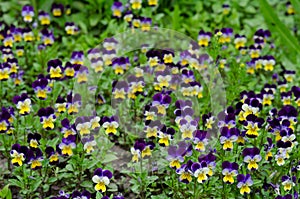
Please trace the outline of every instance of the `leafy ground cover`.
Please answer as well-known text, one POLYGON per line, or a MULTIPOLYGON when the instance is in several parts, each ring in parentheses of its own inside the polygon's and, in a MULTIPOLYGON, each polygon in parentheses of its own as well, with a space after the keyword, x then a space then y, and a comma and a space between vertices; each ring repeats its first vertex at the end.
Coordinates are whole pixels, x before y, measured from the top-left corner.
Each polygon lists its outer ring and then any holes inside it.
POLYGON ((21 1, 0 1, 1 9, 0 37, 1 49, 0 76, 1 110, 0 115, 0 191, 0 198, 95 198, 99 199, 146 198, 160 199, 169 198, 298 198, 300 173, 299 130, 300 85, 299 72, 299 42, 300 4, 298 0, 285 1, 247 0, 237 1, 129 0, 111 1, 101 0, 21 1))

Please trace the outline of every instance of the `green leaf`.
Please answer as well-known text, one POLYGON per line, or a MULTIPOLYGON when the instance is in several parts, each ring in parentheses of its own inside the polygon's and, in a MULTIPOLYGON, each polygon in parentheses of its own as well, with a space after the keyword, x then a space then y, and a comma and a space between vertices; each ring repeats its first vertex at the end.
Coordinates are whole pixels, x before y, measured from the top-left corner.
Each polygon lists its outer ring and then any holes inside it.
POLYGON ((118 159, 118 157, 116 155, 112 154, 106 154, 103 161, 101 162, 103 163, 107 163, 118 159))
POLYGON ((4 196, 5 198, 10 190, 9 189, 9 184, 5 186, 0 192, 0 196, 4 198, 4 196))
POLYGON ((96 14, 94 14, 90 16, 89 19, 90 24, 92 27, 97 25, 100 19, 100 16, 96 14))
POLYGON ((288 52, 287 56, 291 57, 289 58, 295 62, 294 57, 290 56, 295 56, 295 54, 291 52, 300 53, 299 43, 295 36, 293 36, 291 32, 279 19, 277 15, 274 11, 274 8, 265 0, 259 0, 260 4, 261 12, 264 17, 266 22, 268 26, 271 31, 277 33, 280 38, 282 43, 286 46, 288 47, 289 54, 288 52))
POLYGON ((22 188, 23 188, 24 184, 21 182, 15 179, 9 179, 9 181, 10 185, 15 186, 22 188))
POLYGON ((81 183, 80 186, 85 188, 89 188, 93 187, 93 182, 91 181, 85 181, 81 183))
POLYGON ((97 192, 96 197, 96 199, 100 199, 104 196, 99 192, 97 192))
POLYGON ((32 190, 32 192, 36 191, 41 184, 42 182, 42 180, 41 179, 37 181, 33 184, 31 192, 32 190))

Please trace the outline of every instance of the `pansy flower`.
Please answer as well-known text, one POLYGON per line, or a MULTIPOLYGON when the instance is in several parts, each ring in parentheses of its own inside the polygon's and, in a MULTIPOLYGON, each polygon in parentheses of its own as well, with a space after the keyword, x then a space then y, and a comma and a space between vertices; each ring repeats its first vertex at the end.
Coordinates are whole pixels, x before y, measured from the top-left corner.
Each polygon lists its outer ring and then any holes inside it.
POLYGON ((296 140, 296 136, 291 128, 286 128, 288 129, 284 129, 280 131, 281 140, 284 142, 290 142, 292 144, 291 147, 292 148, 299 143, 296 140))
POLYGON ((213 114, 210 113, 202 115, 202 121, 204 126, 208 129, 212 129, 214 127, 212 126, 215 122, 215 117, 211 115, 213 114))
POLYGON ((113 88, 112 90, 113 98, 117 100, 122 100, 126 98, 126 93, 128 92, 129 88, 128 83, 125 81, 116 81, 114 82, 113 83, 113 88))
POLYGON ((24 28, 23 31, 23 37, 25 42, 30 42, 34 40, 34 35, 31 29, 29 28, 24 28))
POLYGON ((207 163, 203 161, 204 162, 199 163, 197 162, 192 164, 191 169, 191 170, 193 173, 194 177, 196 177, 198 183, 202 183, 208 179, 207 174, 208 176, 209 168, 207 167, 207 163))
POLYGON ((47 78, 41 77, 43 78, 40 78, 32 83, 32 86, 35 92, 37 97, 40 99, 44 100, 47 98, 47 94, 52 91, 50 90, 52 89, 48 86, 48 82, 47 78))
POLYGON ((14 40, 14 42, 18 42, 22 41, 22 29, 20 28, 12 28, 11 32, 14 38, 13 42, 14 40))
POLYGON ((257 58, 259 58, 261 53, 261 48, 262 50, 261 46, 257 46, 251 45, 249 48, 249 52, 250 56, 252 59, 257 58))
MULTIPOLYGON (((180 64, 181 66, 185 66, 189 64, 192 54, 187 50, 183 51, 180 53, 180 64)), ((173 72, 172 70, 172 74, 176 74, 177 74, 177 70, 176 73, 173 72)), ((177 69, 179 72, 178 68, 177 69)))
POLYGON ((96 100, 96 101, 98 105, 102 105, 102 104, 106 103, 106 101, 102 94, 100 92, 98 95, 97 93, 96 100))
POLYGON ((127 68, 127 64, 129 63, 129 59, 124 57, 119 57, 121 58, 115 58, 112 62, 112 67, 114 70, 115 74, 124 74, 124 73, 127 68))
POLYGON ((293 176, 292 178, 289 176, 284 175, 283 177, 282 175, 281 181, 282 179, 282 184, 284 188, 284 191, 290 191, 295 185, 296 180, 296 176, 293 176))
POLYGON ((291 100, 292 96, 292 92, 290 91, 286 92, 281 92, 280 96, 281 94, 281 99, 283 103, 283 105, 291 105, 292 98, 291 100))
POLYGON ((9 64, 7 63, 3 63, 1 64, 0 62, 0 81, 5 81, 9 79, 10 78, 9 74, 10 76, 10 69, 11 71, 10 67, 11 68, 9 64))
POLYGON ((88 76, 89 72, 88 67, 84 66, 80 66, 78 70, 77 70, 75 74, 77 79, 77 83, 82 84, 82 83, 86 83, 88 80, 88 76))
POLYGON ((237 49, 239 49, 245 47, 246 41, 247 43, 247 38, 243 35, 236 34, 235 37, 234 42, 236 50, 237 49))
POLYGON ((27 142, 29 143, 30 148, 36 149, 37 147, 38 149, 39 143, 40 138, 41 140, 41 135, 37 133, 29 133, 27 138, 27 142))
MULTIPOLYGON (((102 52, 103 55, 102 56, 104 63, 104 65, 109 66, 111 66, 113 62, 113 61, 116 57, 116 50, 112 49, 114 50, 108 50, 104 49, 102 52)), ((123 62, 127 60, 121 59, 123 60, 117 60, 115 63, 117 67, 114 67, 114 69, 118 67, 121 72, 122 66, 121 69, 119 65, 128 64, 123 62), (118 62, 121 61, 120 63, 118 62)), ((126 68, 124 65, 123 71, 124 69, 125 68, 126 68)), ((103 46, 105 44, 104 42, 103 46)), ((115 71, 116 73, 116 70, 115 71)))
POLYGON ((61 4, 53 3, 51 9, 51 11, 54 17, 59 17, 63 14, 64 8, 65 7, 61 4))
POLYGON ((228 127, 226 128, 230 129, 236 126, 235 118, 235 114, 233 113, 223 114, 225 113, 222 113, 218 114, 218 120, 219 118, 218 126, 220 129, 224 127, 228 127))
POLYGON ((231 41, 232 33, 233 35, 233 30, 230 28, 223 28, 220 30, 216 30, 215 33, 217 34, 221 33, 218 41, 220 41, 218 42, 222 44, 229 43, 231 41))
POLYGON ((76 119, 76 123, 75 121, 76 126, 76 130, 78 131, 81 136, 88 135, 90 134, 91 130, 91 124, 88 117, 79 117, 77 118, 76 119))
POLYGON ((198 162, 203 163, 201 162, 206 162, 207 166, 209 170, 207 175, 210 176, 212 176, 216 167, 216 156, 213 154, 217 151, 215 150, 211 150, 208 154, 204 155, 200 155, 198 158, 198 162))
POLYGON ((66 62, 65 66, 63 70, 64 70, 64 73, 67 78, 73 78, 75 75, 75 71, 76 73, 75 69, 77 70, 78 68, 79 70, 80 66, 75 66, 69 62, 66 62))
POLYGON ((43 11, 39 11, 38 16, 38 20, 40 21, 41 25, 49 25, 50 23, 50 16, 47 12, 43 11))
POLYGON ((73 95, 71 91, 67 96, 67 106, 66 106, 68 114, 75 114, 79 112, 79 109, 81 105, 81 95, 77 93, 73 95))
POLYGON ((286 156, 286 151, 281 152, 280 154, 280 152, 275 155, 275 159, 278 166, 281 166, 285 164, 285 160, 287 155, 286 156))
POLYGON ((145 17, 141 19, 141 30, 147 32, 145 31, 150 31, 151 26, 152 22, 152 19, 151 18, 147 18, 145 17))
POLYGON ((54 42, 54 35, 52 31, 45 29, 41 31, 42 37, 42 41, 45 46, 48 46, 53 44, 54 42))
MULTIPOLYGON (((288 194, 283 196, 279 195, 274 199, 293 199, 293 198, 292 194, 288 194)), ((294 196, 294 199, 298 199, 298 198, 297 194, 295 198, 294 196)), ((296 193, 297 193, 297 192, 296 191, 296 193)))
POLYGON ((174 50, 172 49, 168 49, 170 50, 164 50, 162 53, 162 58, 165 64, 169 64, 173 63, 173 59, 175 55, 174 52, 174 50))
POLYGON ((143 158, 149 156, 149 158, 152 154, 152 150, 154 149, 154 143, 150 141, 151 142, 146 142, 143 140, 137 140, 134 145, 135 146, 131 147, 131 154, 133 155, 132 160, 134 162, 138 162, 140 158, 143 158))
POLYGON ((263 57, 263 63, 262 61, 264 68, 264 70, 267 71, 272 71, 274 70, 274 66, 276 63, 275 59, 274 57, 270 55, 267 55, 263 57))
POLYGON ((7 34, 4 39, 3 41, 3 45, 6 47, 13 47, 14 39, 13 35, 11 34, 7 34))
POLYGON ((47 73, 48 72, 49 72, 51 80, 52 79, 58 79, 62 78, 63 74, 62 62, 58 59, 56 59, 48 61, 47 65, 48 65, 47 73))
POLYGON ((124 20, 129 23, 130 22, 132 21, 133 16, 132 11, 129 10, 125 12, 124 16, 124 20))
POLYGON ((286 4, 286 13, 284 14, 289 15, 294 15, 295 14, 295 10, 293 6, 289 0, 288 2, 286 2, 285 6, 286 4))
POLYGON ((2 109, 0 113, 0 133, 3 133, 8 131, 10 127, 10 120, 11 116, 8 110, 4 107, 2 107, 2 109))
POLYGON ((187 120, 187 118, 183 118, 185 119, 181 119, 179 125, 180 123, 180 132, 182 133, 181 135, 182 139, 193 139, 193 134, 197 129, 198 125, 198 121, 196 120, 187 120))
POLYGON ((200 30, 198 34, 198 45, 202 47, 205 47, 209 45, 212 35, 212 33, 210 32, 206 32, 202 30, 200 30))
POLYGON ((99 48, 92 48, 88 50, 87 53, 87 57, 90 62, 92 59, 97 59, 101 57, 101 52, 99 48))
POLYGON ((258 169, 258 165, 257 163, 261 161, 260 150, 258 148, 254 147, 255 148, 246 148, 243 150, 244 162, 248 163, 247 167, 249 171, 250 170, 256 170, 258 169))
POLYGON ((161 124, 159 120, 151 121, 153 120, 146 120, 145 123, 144 132, 146 133, 146 137, 152 139, 156 138, 159 133, 159 132, 161 128, 161 124))
POLYGON ((247 116, 246 119, 243 124, 246 130, 246 135, 251 138, 256 138, 258 135, 258 131, 261 129, 264 122, 264 120, 263 118, 259 118, 256 116, 252 114, 251 114, 247 116))
POLYGON ((203 152, 205 151, 205 148, 208 143, 207 135, 207 131, 199 130, 195 130, 197 131, 194 131, 193 141, 195 145, 195 149, 198 151, 203 152))
POLYGON ((198 70, 196 71, 201 71, 205 69, 207 69, 208 65, 211 61, 210 56, 209 58, 208 54, 204 54, 198 55, 200 56, 194 55, 197 53, 193 52, 194 50, 190 53, 194 53, 191 57, 189 61, 189 63, 191 67, 192 68, 198 70))
POLYGON ((295 129, 295 125, 296 125, 298 121, 297 122, 298 113, 297 109, 293 106, 289 105, 285 105, 287 106, 281 107, 283 108, 279 110, 278 115, 280 120, 283 121, 284 119, 288 119, 290 123, 289 129, 290 128, 294 130, 295 129))
POLYGON ((76 138, 77 137, 73 135, 69 135, 67 138, 63 138, 61 144, 60 142, 59 147, 61 150, 61 154, 64 155, 70 156, 73 155, 73 149, 77 148, 76 147, 76 142, 75 144, 76 138))
POLYGON ((158 5, 158 0, 148 0, 148 4, 149 6, 153 6, 153 7, 158 5))
MULTIPOLYGON (((103 46, 107 52, 108 51, 116 50, 118 42, 115 38, 111 37, 109 38, 105 38, 103 42, 103 46)), ((106 65, 108 65, 107 63, 106 65)))
POLYGON ((26 157, 26 156, 28 149, 26 146, 21 146, 18 144, 14 144, 12 147, 12 151, 11 149, 10 154, 12 159, 11 161, 13 165, 18 166, 22 166, 25 161, 26 157))
POLYGON ((155 106, 157 109, 157 113, 162 116, 166 114, 166 110, 169 106, 171 102, 172 99, 171 98, 168 92, 159 92, 161 93, 156 93, 153 97, 152 106, 155 106))
POLYGON ((91 137, 84 137, 82 138, 82 142, 84 145, 84 150, 85 150, 87 154, 89 154, 96 149, 93 148, 97 145, 97 144, 95 140, 94 141, 94 136, 89 136, 91 137))
POLYGON ((39 118, 40 116, 40 121, 43 125, 43 128, 47 130, 50 130, 54 128, 54 122, 56 119, 56 117, 54 113, 54 109, 51 107, 46 107, 48 108, 43 108, 39 109, 38 114, 39 118))
POLYGON ((141 9, 142 5, 142 0, 130 0, 131 8, 134 10, 141 9))
POLYGON ((244 195, 245 193, 248 194, 251 192, 250 186, 254 185, 253 184, 253 182, 251 178, 250 174, 242 175, 244 174, 239 174, 238 176, 237 174, 237 179, 238 183, 237 186, 240 190, 240 194, 244 195))
POLYGON ((78 31, 79 30, 77 26, 76 26, 74 22, 66 22, 65 25, 65 31, 67 34, 68 35, 75 35, 78 31))
POLYGON ((184 101, 182 100, 177 100, 175 103, 175 105, 177 109, 175 109, 174 113, 176 116, 175 120, 176 124, 180 125, 180 121, 183 119, 185 119, 189 121, 193 120, 192 119, 193 113, 194 115, 194 110, 192 108, 192 102, 189 100, 184 101))
POLYGON ((245 121, 248 115, 252 114, 257 116, 262 107, 262 105, 259 101, 258 99, 254 98, 247 98, 244 104, 237 104, 237 108, 239 109, 238 115, 239 117, 239 121, 245 121))
POLYGON ((130 87, 129 88, 128 93, 128 97, 131 99, 136 99, 137 95, 142 94, 144 89, 145 84, 144 81, 143 77, 137 78, 133 75, 130 75, 127 79, 128 82, 130 87))
POLYGON ((230 6, 228 4, 224 4, 222 5, 223 11, 223 15, 228 15, 230 11, 230 6))
POLYGON ((104 65, 103 60, 100 56, 99 58, 94 58, 90 60, 91 64, 91 68, 95 70, 94 71, 97 73, 99 73, 103 72, 104 68, 104 65))
POLYGON ((14 74, 18 73, 19 66, 18 65, 18 60, 16 58, 10 59, 12 58, 8 58, 7 61, 7 62, 10 66, 10 74, 14 74))
POLYGON ((91 194, 90 192, 85 190, 81 192, 80 192, 76 190, 72 193, 72 196, 71 194, 72 199, 89 199, 91 198, 91 194))
POLYGON ((84 56, 84 55, 83 51, 73 51, 71 57, 71 61, 69 61, 73 64, 83 65, 81 64, 83 64, 84 56))
POLYGON ((272 105, 272 101, 274 100, 274 95, 272 90, 267 91, 263 90, 261 93, 262 97, 262 105, 266 105, 268 106, 272 105))
POLYGON ((16 46, 16 48, 15 52, 18 57, 22 57, 24 54, 24 46, 16 46))
POLYGON ((156 67, 161 60, 160 59, 160 55, 159 51, 155 50, 149 50, 146 54, 146 55, 148 59, 148 63, 150 67, 156 67))
POLYGON ((232 162, 224 161, 222 164, 222 174, 224 175, 223 180, 225 183, 229 183, 230 184, 234 183, 234 177, 238 175, 238 164, 234 162, 232 162))
POLYGON ((48 160, 49 158, 49 163, 50 165, 54 165, 58 163, 59 161, 59 154, 58 152, 54 150, 55 149, 49 146, 47 146, 45 150, 48 160))
POLYGON ((260 29, 256 31, 253 37, 253 39, 256 45, 259 46, 263 47, 268 37, 269 38, 271 36, 271 32, 268 30, 266 30, 260 29))
POLYGON ((97 191, 105 192, 106 190, 106 186, 108 186, 110 182, 110 180, 113 176, 111 172, 108 170, 104 170, 100 168, 98 168, 94 171, 94 175, 92 179, 93 182, 96 183, 95 187, 93 188, 97 191))
POLYGON ((100 117, 96 116, 93 116, 89 117, 91 125, 91 129, 94 130, 100 128, 100 119, 101 121, 100 117))
POLYGON ((277 85, 279 89, 280 93, 285 92, 287 91, 288 85, 286 80, 282 80, 284 81, 279 81, 278 80, 277 85))
POLYGON ((176 173, 180 175, 179 177, 179 181, 184 183, 187 184, 191 182, 192 180, 192 175, 196 176, 196 174, 198 179, 198 175, 201 175, 202 174, 201 170, 197 169, 196 165, 195 167, 195 171, 194 173, 191 167, 193 164, 193 163, 190 159, 186 164, 182 164, 180 168, 176 170, 176 173), (198 170, 200 171, 197 171, 198 170))
POLYGON ((165 71, 161 72, 156 72, 155 78, 155 82, 154 84, 155 90, 161 91, 164 88, 168 88, 170 85, 171 77, 172 77, 170 73, 168 71, 165 71))
POLYGON ((34 150, 35 151, 29 149, 27 152, 26 157, 27 161, 28 159, 28 164, 31 164, 31 169, 36 170, 42 168, 42 164, 41 162, 43 159, 43 155, 42 151, 38 148, 34 150))
POLYGON ((294 100, 299 108, 300 106, 300 87, 294 86, 293 86, 291 90, 293 94, 295 99, 294 100))
POLYGON ((181 163, 184 162, 184 158, 187 153, 187 152, 192 150, 192 145, 184 142, 180 142, 179 144, 178 142, 178 146, 169 146, 168 150, 168 154, 167 159, 170 163, 169 164, 170 168, 177 170, 178 169, 181 167, 181 163))
POLYGON ((55 105, 54 106, 57 112, 60 113, 64 113, 66 110, 66 105, 67 105, 66 101, 63 97, 59 96, 58 96, 55 102, 55 105))
POLYGON ((61 123, 62 127, 61 129, 61 133, 65 134, 64 135, 64 138, 66 138, 70 135, 76 135, 75 124, 71 124, 69 120, 66 118, 62 120, 61 123))
POLYGON ((267 141, 268 143, 264 145, 264 150, 266 154, 265 155, 265 159, 266 161, 270 161, 272 159, 273 155, 271 150, 273 149, 274 145, 272 139, 273 138, 267 137, 267 141))
POLYGON ((169 146, 170 139, 171 140, 172 140, 175 133, 175 130, 174 129, 170 127, 171 128, 167 128, 166 126, 162 126, 164 127, 159 131, 158 135, 159 141, 157 142, 161 145, 159 146, 165 146, 163 147, 169 146))
POLYGON ((290 70, 285 70, 283 75, 285 80, 288 82, 292 82, 296 74, 296 71, 290 70))
POLYGON ((22 15, 24 21, 28 23, 32 22, 34 15, 34 9, 33 7, 29 5, 24 5, 26 6, 23 6, 21 15, 22 15))
POLYGON ((12 74, 11 76, 15 85, 18 86, 23 82, 23 79, 22 78, 24 74, 24 71, 22 70, 20 71, 16 74, 12 74))
POLYGON ((115 1, 117 2, 114 2, 111 8, 112 12, 113 12, 113 16, 119 18, 121 18, 122 14, 122 13, 124 9, 122 2, 115 1))
POLYGON ((31 109, 31 101, 27 94, 25 93, 24 93, 19 96, 15 96, 13 99, 13 103, 16 104, 17 109, 18 109, 20 114, 22 115, 26 115, 30 113, 31 109))
POLYGON ((117 130, 119 126, 118 119, 118 118, 114 116, 108 117, 104 116, 101 120, 101 122, 100 122, 105 130, 105 133, 109 135, 113 135, 117 134, 118 131, 117 130))
POLYGON ((233 148, 233 143, 238 140, 237 139, 239 134, 239 129, 235 128, 228 129, 227 127, 223 127, 221 130, 220 142, 223 146, 223 150, 232 150, 233 148))
POLYGON ((70 198, 70 194, 65 193, 65 191, 61 190, 60 189, 59 194, 57 197, 51 197, 51 199, 69 199, 70 198))

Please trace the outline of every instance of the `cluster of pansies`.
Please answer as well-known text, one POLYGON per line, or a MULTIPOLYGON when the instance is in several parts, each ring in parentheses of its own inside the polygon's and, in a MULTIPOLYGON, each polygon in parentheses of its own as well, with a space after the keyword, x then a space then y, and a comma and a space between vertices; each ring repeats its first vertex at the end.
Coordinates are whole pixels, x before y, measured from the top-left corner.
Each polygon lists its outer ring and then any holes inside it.
MULTIPOLYGON (((55 35, 57 29, 64 29, 64 36, 71 36, 80 34, 79 28, 72 21, 66 21, 64 27, 53 26, 53 19, 67 19, 71 12, 71 6, 53 3, 50 11, 34 10, 33 6, 25 5, 21 10, 22 25, 1 25, 1 44, 0 83, 2 96, 12 96, 2 108, 0 114, 0 132, 3 136, 3 144, 8 161, 8 169, 17 174, 21 172, 24 178, 41 179, 41 183, 56 183, 62 190, 50 193, 52 199, 71 198, 85 198, 120 199, 124 198, 120 184, 116 189, 110 188, 118 184, 116 176, 120 168, 115 168, 104 159, 109 155, 105 148, 107 143, 123 146, 132 156, 127 166, 134 171, 139 167, 142 175, 125 173, 127 178, 137 178, 141 185, 141 196, 146 190, 145 177, 161 170, 163 177, 157 176, 159 180, 172 179, 172 187, 166 183, 161 183, 162 187, 168 185, 174 195, 180 187, 184 192, 194 186, 193 197, 197 197, 196 192, 207 186, 223 188, 223 192, 236 189, 241 195, 260 194, 264 191, 264 196, 280 198, 298 198, 299 184, 298 126, 300 101, 300 85, 295 71, 279 67, 280 61, 269 30, 259 29, 248 35, 243 35, 238 31, 228 27, 223 27, 213 30, 200 30, 195 41, 191 41, 186 49, 177 50, 168 48, 158 49, 152 44, 145 41, 133 55, 119 55, 119 40, 113 37, 105 38, 101 45, 87 49, 73 49, 66 57, 58 56, 40 61, 41 68, 37 71, 28 65, 28 50, 42 54, 61 40, 61 35, 55 35), (207 79, 211 80, 210 72, 220 71, 223 77, 227 78, 226 73, 232 70, 232 65, 237 65, 245 75, 258 83, 257 87, 244 90, 217 113, 213 113, 216 100, 208 104, 209 91, 207 79), (10 94, 11 84, 16 87, 18 92, 10 94), (67 176, 71 171, 73 176, 57 178, 65 171, 67 176), (146 164, 153 166, 151 171, 143 170, 146 164), (220 55, 215 56, 212 49, 218 49, 220 55), (262 75, 267 82, 255 80, 262 75), (129 105, 136 110, 124 111, 129 105), (154 166, 157 161, 162 168, 158 169, 154 166), (110 102, 113 106, 113 111, 107 108, 110 102), (68 187, 70 179, 76 182, 68 187), (90 92, 94 94, 93 99, 89 99, 90 92), (100 75, 102 82, 95 82, 100 75), (135 127, 139 132, 134 135, 135 127)), ((159 7, 159 0, 130 0, 126 5, 121 2, 114 2, 111 8, 112 15, 118 23, 126 22, 131 32, 157 30, 154 26, 154 19, 142 15, 143 7, 149 7, 154 11, 159 7)), ((223 14, 228 15, 231 9, 228 4, 223 4, 223 14)), ((287 2, 287 14, 292 15, 295 11, 287 2)), ((38 190, 43 192, 43 186, 38 190)))

